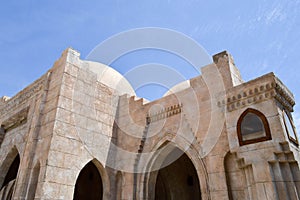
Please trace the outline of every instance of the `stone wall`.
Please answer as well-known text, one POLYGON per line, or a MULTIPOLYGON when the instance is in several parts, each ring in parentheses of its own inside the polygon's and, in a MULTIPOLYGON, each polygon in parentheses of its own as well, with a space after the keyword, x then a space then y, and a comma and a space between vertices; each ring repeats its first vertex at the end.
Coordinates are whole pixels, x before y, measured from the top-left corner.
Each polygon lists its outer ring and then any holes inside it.
MULTIPOLYGON (((136 97, 129 83, 119 74, 112 69, 102 64, 81 60, 79 53, 71 49, 67 49, 48 72, 39 79, 11 98, 3 97, 0 101, 0 187, 0 197, 12 195, 14 199, 76 199, 75 191, 80 192, 78 177, 90 174, 83 169, 97 169, 99 173, 93 172, 91 177, 96 176, 102 181, 101 196, 105 199, 149 199, 162 198, 158 192, 170 193, 165 198, 175 199, 174 194, 180 194, 182 198, 189 197, 191 188, 196 187, 200 190, 194 198, 211 199, 296 199, 300 189, 299 167, 300 157, 297 141, 290 140, 282 113, 292 113, 295 102, 292 93, 271 73, 248 82, 244 82, 230 54, 222 52, 213 57, 214 63, 201 68, 202 75, 189 80, 189 86, 181 90, 151 102, 136 97), (238 122, 243 114, 251 109, 260 114, 268 121, 264 125, 270 129, 271 137, 244 144, 239 140, 239 127, 238 122), (3 185, 12 164, 17 155, 21 156, 19 168, 9 185, 3 185), (3 188, 13 192, 9 195, 3 188)), ((87 190, 98 187, 83 187, 87 190)), ((85 183, 89 182, 86 176, 85 183)))

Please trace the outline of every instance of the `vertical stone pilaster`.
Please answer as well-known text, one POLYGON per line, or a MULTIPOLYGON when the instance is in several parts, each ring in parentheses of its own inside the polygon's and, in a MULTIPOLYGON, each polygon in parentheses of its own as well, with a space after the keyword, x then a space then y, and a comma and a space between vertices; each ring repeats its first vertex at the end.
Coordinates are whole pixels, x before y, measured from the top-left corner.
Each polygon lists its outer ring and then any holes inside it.
POLYGON ((0 148, 1 146, 1 145, 4 139, 5 134, 5 130, 4 130, 3 126, 0 126, 0 148))
POLYGON ((271 185, 273 185, 272 180, 272 174, 270 170, 270 167, 268 162, 264 160, 261 161, 253 164, 254 181, 255 181, 257 196, 258 199, 266 199, 270 200, 276 198, 276 191, 274 187, 271 185))

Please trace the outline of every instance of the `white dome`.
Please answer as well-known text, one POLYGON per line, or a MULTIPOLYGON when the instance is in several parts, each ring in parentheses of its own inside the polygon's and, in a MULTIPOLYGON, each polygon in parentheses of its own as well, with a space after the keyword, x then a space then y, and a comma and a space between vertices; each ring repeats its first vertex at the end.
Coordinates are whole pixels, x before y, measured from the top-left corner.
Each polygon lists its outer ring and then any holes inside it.
POLYGON ((171 88, 163 95, 164 97, 171 94, 181 91, 190 87, 190 81, 188 80, 181 82, 171 88))
POLYGON ((118 72, 112 68, 104 64, 96 62, 90 61, 83 61, 85 65, 86 63, 87 65, 87 69, 97 74, 97 77, 98 81, 106 85, 111 88, 115 89, 117 91, 119 95, 128 94, 132 96, 136 96, 134 89, 132 87, 125 77, 123 76, 118 72))

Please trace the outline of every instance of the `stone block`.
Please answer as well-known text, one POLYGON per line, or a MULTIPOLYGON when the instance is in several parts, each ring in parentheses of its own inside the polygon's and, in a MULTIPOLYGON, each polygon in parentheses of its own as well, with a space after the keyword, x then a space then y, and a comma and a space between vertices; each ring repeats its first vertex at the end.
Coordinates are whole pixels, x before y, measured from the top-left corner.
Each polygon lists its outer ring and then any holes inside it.
POLYGON ((292 94, 272 73, 244 83, 228 51, 214 56, 214 63, 202 68, 202 75, 191 79, 189 84, 173 93, 151 102, 134 96, 125 95, 119 96, 125 92, 134 93, 127 82, 119 82, 121 76, 107 66, 93 62, 80 60, 79 53, 71 49, 67 49, 49 72, 10 99, 4 98, 0 99, 0 125, 6 125, 14 121, 14 126, 2 129, 0 141, 0 185, 4 181, 7 172, 15 156, 19 154, 21 158, 20 166, 15 174, 16 180, 14 199, 26 199, 26 185, 32 185, 32 169, 39 163, 40 171, 35 199, 73 199, 75 185, 79 174, 90 160, 99 171, 105 192, 104 199, 114 198, 120 193, 117 180, 122 180, 122 199, 133 199, 135 186, 137 186, 136 195, 141 198, 156 199, 154 189, 159 187, 159 181, 163 180, 165 191, 181 192, 179 197, 196 193, 198 188, 185 191, 186 184, 194 188, 197 178, 200 183, 202 199, 229 199, 228 188, 234 199, 297 199, 296 192, 300 188, 299 147, 290 142, 285 132, 281 115, 282 109, 291 110, 295 102, 292 94), (239 146, 237 131, 237 120, 247 108, 257 109, 265 115, 270 126, 272 140, 239 146), (29 110, 25 115, 27 121, 19 123, 20 115, 15 115, 28 106, 29 110), (176 153, 180 154, 179 158, 172 161, 168 170, 161 169, 176 153), (122 178, 113 177, 121 171, 122 178), (137 168, 141 174, 132 174, 137 168), (50 84, 45 88, 47 80, 50 84), (181 109, 175 109, 178 105, 181 109), (224 156, 227 160, 224 164, 224 156))

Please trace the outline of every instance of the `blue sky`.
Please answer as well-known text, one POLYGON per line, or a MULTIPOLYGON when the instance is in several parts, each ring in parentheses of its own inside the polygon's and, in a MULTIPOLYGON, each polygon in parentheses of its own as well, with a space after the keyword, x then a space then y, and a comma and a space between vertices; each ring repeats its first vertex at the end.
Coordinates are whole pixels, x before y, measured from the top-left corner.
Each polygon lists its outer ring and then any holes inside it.
MULTIPOLYGON (((210 55, 227 50, 233 55, 236 64, 240 70, 243 77, 246 81, 272 71, 282 80, 295 95, 296 101, 300 103, 299 74, 300 70, 299 66, 300 28, 300 2, 292 0, 288 1, 269 1, 263 0, 241 1, 196 1, 192 0, 188 1, 171 0, 165 1, 160 0, 144 1, 105 1, 51 0, 40 1, 26 0, 20 1, 2 1, 0 9, 0 58, 1 62, 0 85, 0 95, 12 96, 46 72, 60 55, 63 50, 70 46, 81 52, 81 57, 85 58, 94 47, 109 37, 120 32, 135 28, 150 27, 160 27, 179 31, 194 39, 205 48, 210 55)), ((165 56, 156 52, 148 52, 149 56, 140 56, 138 52, 115 62, 113 67, 117 68, 121 65, 128 66, 119 70, 129 69, 130 65, 136 66, 148 62, 171 63, 165 62, 170 59, 170 55, 165 56)), ((296 104, 294 116, 295 123, 300 127, 300 106, 296 104)), ((181 67, 185 65, 182 61, 178 61, 181 67)))

